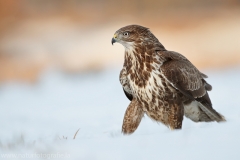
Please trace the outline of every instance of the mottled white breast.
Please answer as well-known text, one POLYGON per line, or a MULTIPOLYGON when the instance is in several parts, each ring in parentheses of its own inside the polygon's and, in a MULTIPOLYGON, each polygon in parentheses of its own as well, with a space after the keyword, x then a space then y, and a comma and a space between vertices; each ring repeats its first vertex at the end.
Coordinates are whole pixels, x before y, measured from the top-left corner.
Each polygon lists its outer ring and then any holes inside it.
MULTIPOLYGON (((152 94, 154 93, 160 96, 161 96, 165 95, 160 93, 163 93, 165 91, 164 87, 162 83, 162 79, 159 76, 159 74, 161 74, 159 70, 152 70, 150 73, 150 78, 149 76, 148 80, 144 80, 146 81, 146 85, 142 87, 138 87, 140 86, 136 85, 135 80, 131 80, 130 75, 128 75, 128 77, 130 84, 131 90, 133 91, 134 95, 140 97, 145 100, 147 101, 151 101, 152 99, 152 94), (156 79, 156 84, 155 82, 156 79)), ((141 74, 136 73, 135 72, 136 76, 141 76, 138 78, 143 80, 143 79, 141 74)))

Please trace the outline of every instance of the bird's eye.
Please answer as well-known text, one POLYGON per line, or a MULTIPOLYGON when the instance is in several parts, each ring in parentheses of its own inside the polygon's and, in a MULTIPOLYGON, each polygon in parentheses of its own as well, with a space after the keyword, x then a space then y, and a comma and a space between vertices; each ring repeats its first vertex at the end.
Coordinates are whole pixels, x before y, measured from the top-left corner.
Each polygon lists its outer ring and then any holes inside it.
POLYGON ((129 34, 129 32, 124 32, 123 34, 124 36, 128 36, 129 34))

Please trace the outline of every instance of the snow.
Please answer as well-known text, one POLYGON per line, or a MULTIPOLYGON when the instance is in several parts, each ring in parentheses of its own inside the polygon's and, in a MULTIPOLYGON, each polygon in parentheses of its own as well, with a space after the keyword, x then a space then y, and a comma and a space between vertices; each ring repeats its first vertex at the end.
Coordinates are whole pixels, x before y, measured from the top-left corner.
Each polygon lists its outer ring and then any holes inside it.
POLYGON ((0 105, 1 109, 0 116, 0 159, 7 159, 2 156, 8 156, 12 155, 17 157, 12 159, 28 159, 25 155, 36 156, 30 159, 100 159, 106 160, 107 159, 121 160, 134 159, 143 160, 147 159, 180 160, 192 160, 213 159, 223 160, 240 159, 239 145, 240 143, 240 111, 239 102, 240 96, 239 92, 240 68, 237 67, 219 70, 209 70, 204 72, 210 77, 206 80, 213 85, 213 90, 209 93, 215 109, 226 117, 227 122, 223 123, 195 123, 184 117, 183 130, 172 131, 163 125, 154 122, 145 116, 137 130, 134 134, 127 136, 121 135, 121 127, 124 114, 129 102, 123 92, 118 79, 120 68, 108 70, 101 72, 73 75, 64 73, 54 70, 47 71, 41 75, 37 84, 26 84, 22 82, 11 82, 0 85, 0 105), (74 140, 74 135, 79 128, 80 129, 74 140), (51 155, 56 157, 47 157, 51 155))

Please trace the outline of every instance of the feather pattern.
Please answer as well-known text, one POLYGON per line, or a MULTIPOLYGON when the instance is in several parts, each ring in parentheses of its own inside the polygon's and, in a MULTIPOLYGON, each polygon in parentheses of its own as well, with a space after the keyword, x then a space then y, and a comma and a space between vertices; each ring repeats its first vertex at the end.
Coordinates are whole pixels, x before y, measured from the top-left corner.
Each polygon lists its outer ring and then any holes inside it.
POLYGON ((199 71, 188 59, 179 53, 172 51, 168 51, 149 30, 148 28, 136 25, 130 25, 120 29, 115 33, 116 37, 113 41, 121 43, 125 48, 125 58, 123 68, 120 73, 120 82, 127 97, 131 102, 125 113, 122 130, 126 134, 133 133, 137 128, 144 114, 148 115, 151 119, 162 123, 172 129, 180 129, 182 126, 183 117, 184 115, 195 122, 225 121, 224 117, 212 108, 212 104, 207 92, 211 90, 212 86, 206 82, 207 76, 199 71))

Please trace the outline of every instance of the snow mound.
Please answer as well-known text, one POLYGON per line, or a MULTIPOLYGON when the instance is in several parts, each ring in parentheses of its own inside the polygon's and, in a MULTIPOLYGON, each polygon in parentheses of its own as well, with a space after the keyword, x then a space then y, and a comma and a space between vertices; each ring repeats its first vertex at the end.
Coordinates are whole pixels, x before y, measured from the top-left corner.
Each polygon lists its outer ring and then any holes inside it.
POLYGON ((163 125, 154 122, 145 116, 136 132, 129 136, 122 136, 121 131, 122 119, 129 102, 123 92, 118 79, 119 69, 114 69, 98 73, 93 73, 77 75, 68 75, 55 71, 50 71, 43 74, 36 85, 32 85, 14 82, 0 85, 0 104, 1 108, 0 117, 0 124, 1 128, 0 137, 0 159, 7 159, 7 156, 11 156, 11 159, 46 159, 112 159, 117 160, 136 159, 140 160, 151 159, 189 160, 216 159, 221 160, 240 159, 239 145, 240 143, 240 110, 239 103, 240 95, 239 93, 240 67, 232 69, 228 69, 219 71, 212 70, 205 73, 210 77, 206 80, 213 86, 213 90, 209 93, 215 109, 226 117, 227 122, 223 123, 195 123, 184 117, 183 129, 178 131, 171 131, 163 125), (74 135, 79 128, 80 129, 74 140, 74 135))

